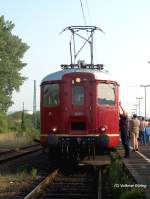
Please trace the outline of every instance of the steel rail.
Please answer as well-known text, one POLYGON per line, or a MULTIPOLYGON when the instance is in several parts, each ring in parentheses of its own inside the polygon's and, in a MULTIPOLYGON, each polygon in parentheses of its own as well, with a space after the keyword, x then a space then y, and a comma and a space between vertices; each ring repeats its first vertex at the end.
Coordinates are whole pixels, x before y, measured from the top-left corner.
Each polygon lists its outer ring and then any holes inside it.
POLYGON ((42 147, 38 144, 34 145, 28 146, 20 148, 19 148, 15 150, 6 151, 1 153, 0 154, 0 164, 10 161, 14 159, 16 159, 23 156, 36 152, 42 150, 42 147))
POLYGON ((48 176, 39 184, 23 199, 33 199, 37 198, 48 185, 53 182, 53 180, 59 175, 59 171, 57 168, 56 170, 52 172, 52 174, 48 176))
MULTIPOLYGON (((91 193, 91 186, 95 177, 89 178, 89 174, 84 172, 84 174, 73 174, 73 176, 63 175, 57 168, 52 174, 48 176, 38 185, 27 195, 23 198, 26 199, 30 199, 43 198, 43 193, 46 198, 60 197, 63 198, 67 197, 68 198, 70 194, 70 198, 73 197, 79 198, 84 197, 86 197, 91 198, 91 196, 88 197, 88 194, 95 193, 96 193, 96 198, 94 194, 94 198, 102 199, 102 188, 101 169, 97 174, 96 183, 97 185, 96 190, 98 191, 95 191, 95 188, 91 193), (57 192, 58 189, 62 190, 62 192, 57 192), (53 186, 49 186, 52 184, 53 182, 53 186), (80 187, 80 189, 77 188, 80 187)), ((92 176, 91 173, 90 176, 92 176)))

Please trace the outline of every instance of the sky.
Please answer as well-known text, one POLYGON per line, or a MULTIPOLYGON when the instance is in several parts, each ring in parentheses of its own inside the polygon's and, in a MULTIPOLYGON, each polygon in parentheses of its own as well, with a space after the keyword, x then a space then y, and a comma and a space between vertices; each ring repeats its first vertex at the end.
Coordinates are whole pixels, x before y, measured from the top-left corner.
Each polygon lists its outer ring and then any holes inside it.
MULTIPOLYGON (((94 36, 94 63, 105 64, 105 69, 112 73, 120 85, 120 100, 123 108, 131 114, 138 103, 137 97, 143 97, 141 101, 141 115, 144 115, 145 100, 144 98, 144 88, 139 86, 150 84, 150 64, 147 62, 150 61, 150 0, 82 0, 83 9, 86 21, 86 25, 91 25, 101 28, 105 33, 97 32, 94 36)), ((4 15, 5 19, 13 22, 15 26, 13 33, 21 38, 26 43, 31 47, 24 55, 23 62, 27 63, 27 66, 21 71, 22 75, 28 78, 20 88, 19 92, 13 92, 13 99, 14 103, 12 107, 10 107, 9 111, 17 111, 22 110, 22 103, 23 101, 26 110, 33 110, 33 96, 34 80, 36 80, 37 96, 37 110, 39 110, 40 98, 40 83, 44 76, 50 73, 60 70, 60 64, 70 64, 69 47, 70 36, 69 32, 59 33, 66 27, 76 25, 85 25, 84 19, 83 18, 80 0, 23 0, 0 0, 0 15, 4 15)), ((150 116, 150 86, 147 90, 147 116, 150 116)))

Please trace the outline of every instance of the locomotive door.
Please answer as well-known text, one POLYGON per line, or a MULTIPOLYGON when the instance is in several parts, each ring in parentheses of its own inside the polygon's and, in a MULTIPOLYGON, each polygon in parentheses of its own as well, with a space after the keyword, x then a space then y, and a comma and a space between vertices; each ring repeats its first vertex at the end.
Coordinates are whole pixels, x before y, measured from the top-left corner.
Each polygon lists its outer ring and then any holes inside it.
POLYGON ((64 106, 63 104, 64 112, 64 117, 65 129, 68 129, 71 134, 82 134, 84 131, 84 134, 89 132, 92 128, 94 119, 94 109, 93 105, 94 101, 94 86, 93 75, 85 73, 75 73, 71 74, 64 75, 63 81, 64 83, 64 101, 63 99, 64 106))

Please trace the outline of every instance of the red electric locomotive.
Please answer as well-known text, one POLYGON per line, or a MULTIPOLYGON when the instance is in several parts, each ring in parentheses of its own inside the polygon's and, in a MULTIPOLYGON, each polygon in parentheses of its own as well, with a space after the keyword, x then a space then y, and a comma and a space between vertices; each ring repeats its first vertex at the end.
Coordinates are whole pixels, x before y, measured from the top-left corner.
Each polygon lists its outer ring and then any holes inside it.
MULTIPOLYGON (((103 65, 99 64, 93 64, 93 52, 91 52, 91 64, 86 64, 82 61, 78 61, 78 64, 72 63, 72 55, 71 57, 71 65, 61 65, 62 70, 48 75, 42 80, 41 87, 41 136, 40 140, 42 145, 48 147, 50 156, 55 155, 77 157, 85 155, 94 155, 105 148, 114 148, 120 143, 119 134, 119 113, 118 84, 107 71, 103 71, 103 65)), ((79 34, 79 31, 87 30, 90 35, 86 41, 93 46, 93 31, 99 28, 92 26, 72 26, 67 28, 74 34, 79 34)))

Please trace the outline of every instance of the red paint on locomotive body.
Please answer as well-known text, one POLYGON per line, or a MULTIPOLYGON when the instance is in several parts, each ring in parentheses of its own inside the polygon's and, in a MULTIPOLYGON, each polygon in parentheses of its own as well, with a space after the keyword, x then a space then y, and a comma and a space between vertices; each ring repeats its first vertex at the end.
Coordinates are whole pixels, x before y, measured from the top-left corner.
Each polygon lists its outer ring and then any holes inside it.
POLYGON ((88 137, 96 138, 96 142, 100 145, 107 140, 105 147, 110 148, 116 147, 119 143, 119 109, 118 88, 119 86, 115 80, 105 72, 97 70, 87 69, 66 69, 49 75, 42 80, 41 87, 41 143, 43 146, 47 145, 47 139, 49 135, 53 135, 57 138, 68 138, 72 137, 79 138, 90 138, 88 137))

